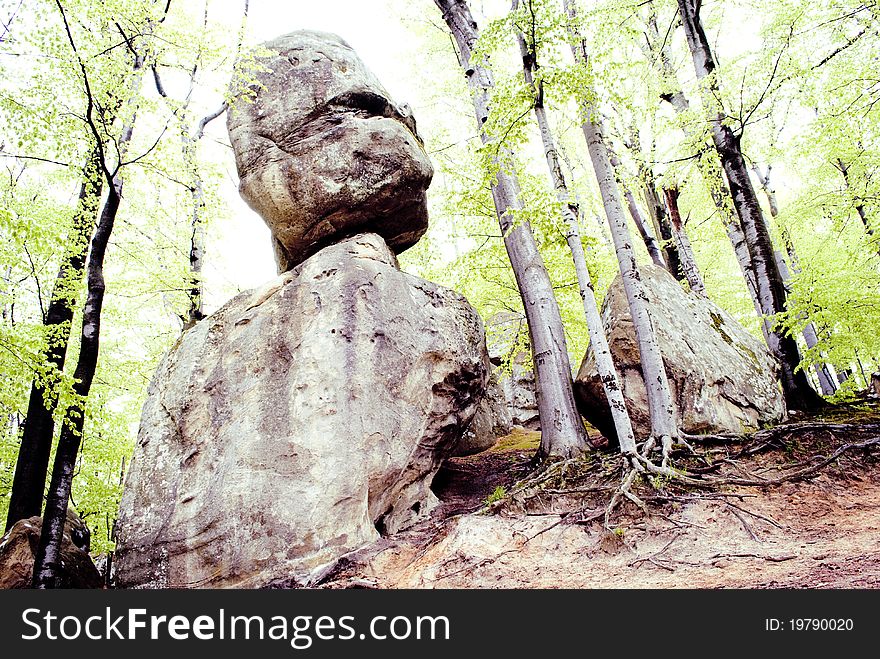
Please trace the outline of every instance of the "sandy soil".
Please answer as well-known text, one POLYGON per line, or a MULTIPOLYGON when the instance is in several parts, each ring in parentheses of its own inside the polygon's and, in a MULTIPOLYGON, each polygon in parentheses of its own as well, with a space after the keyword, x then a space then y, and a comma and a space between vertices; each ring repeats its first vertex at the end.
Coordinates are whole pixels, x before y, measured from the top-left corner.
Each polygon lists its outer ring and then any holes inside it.
POLYGON ((704 499, 670 504, 648 517, 632 505, 616 521, 616 534, 606 530, 601 521, 575 525, 555 514, 481 514, 486 499, 499 485, 508 488, 529 471, 528 463, 537 434, 508 436, 493 452, 451 461, 434 483, 442 505, 423 523, 351 556, 324 584, 329 587, 444 588, 880 588, 880 465, 873 459, 826 470, 808 481, 791 482, 769 488, 727 488, 704 499))

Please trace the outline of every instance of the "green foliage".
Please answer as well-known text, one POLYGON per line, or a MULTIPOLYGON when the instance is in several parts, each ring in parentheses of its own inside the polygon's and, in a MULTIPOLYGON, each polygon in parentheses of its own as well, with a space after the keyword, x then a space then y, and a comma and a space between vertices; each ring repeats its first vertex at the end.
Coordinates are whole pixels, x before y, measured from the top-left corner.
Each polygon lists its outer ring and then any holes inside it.
POLYGON ((497 486, 491 494, 487 497, 485 501, 486 505, 489 505, 503 499, 507 496, 507 492, 505 487, 501 486, 497 486))
POLYGON ((226 94, 235 53, 223 16, 194 20, 185 3, 171 3, 171 12, 162 20, 166 3, 111 0, 100 3, 69 0, 62 2, 63 15, 54 1, 38 0, 23 4, 0 44, 0 200, 0 397, 0 414, 6 422, 0 433, 0 517, 5 519, 15 462, 31 384, 34 380, 47 388, 47 401, 55 405, 56 428, 66 410, 77 401, 72 392, 72 367, 76 360, 81 321, 78 311, 71 325, 66 372, 56 373, 45 364, 45 347, 65 332, 56 327, 50 334, 43 325, 43 314, 53 290, 66 287, 75 310, 80 308, 84 290, 81 279, 55 281, 65 250, 69 249, 84 163, 98 138, 108 167, 115 170, 119 156, 116 144, 123 123, 134 123, 134 137, 119 171, 125 176, 125 191, 105 265, 106 292, 98 370, 85 408, 86 420, 72 493, 73 505, 93 530, 93 550, 102 552, 112 548, 111 529, 117 513, 122 477, 130 456, 146 388, 161 355, 180 334, 180 317, 188 306, 192 198, 188 185, 195 170, 206 179, 203 220, 209 224, 224 211, 217 191, 222 170, 217 164, 199 162, 195 152, 186 159, 181 136, 190 134, 205 100, 193 102, 176 93, 187 88, 216 107, 226 94), (133 71, 130 47, 134 43, 146 56, 146 71, 155 66, 169 94, 167 99, 156 98, 151 77, 133 71))

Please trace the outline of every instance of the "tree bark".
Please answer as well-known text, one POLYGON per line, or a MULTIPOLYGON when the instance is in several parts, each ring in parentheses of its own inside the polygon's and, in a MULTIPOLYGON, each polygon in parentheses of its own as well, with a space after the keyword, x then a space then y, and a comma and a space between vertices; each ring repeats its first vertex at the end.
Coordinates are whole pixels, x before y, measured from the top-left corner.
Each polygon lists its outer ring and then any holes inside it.
MULTIPOLYGON (((582 128, 598 183, 610 229, 639 348, 643 377, 647 391, 653 437, 661 442, 665 450, 678 435, 676 412, 658 342, 648 308, 649 304, 642 282, 636 261, 630 233, 621 203, 614 171, 598 118, 597 110, 590 101, 585 100, 582 107, 583 121, 582 128)), ((571 0, 563 0, 563 5, 570 20, 571 47, 575 60, 582 65, 586 64, 588 57, 586 43, 575 28, 576 12, 571 0)), ((594 90, 586 89, 584 99, 595 98, 594 90)))
POLYGON ((686 281, 677 247, 674 238, 665 205, 661 200, 656 187, 656 180, 652 170, 644 163, 640 163, 640 173, 645 201, 653 224, 662 242, 662 246, 668 271, 680 282, 686 281))
MULTIPOLYGON (((588 448, 585 428, 575 405, 572 384, 572 373, 560 313, 549 276, 542 260, 529 223, 525 221, 515 222, 514 213, 522 208, 518 179, 510 165, 511 155, 505 149, 499 148, 495 160, 498 170, 492 191, 497 216, 527 318, 536 377, 536 395, 542 429, 541 444, 538 453, 539 458, 576 456, 588 448)), ((435 0, 457 46, 459 59, 470 89, 482 142, 486 144, 492 141, 484 127, 489 115, 490 91, 494 85, 490 70, 473 59, 472 52, 478 37, 478 29, 465 0, 435 0)))
MULTIPOLYGON (((733 249, 748 292, 758 316, 763 315, 758 297, 754 268, 742 228, 731 204, 731 195, 724 180, 722 170, 716 156, 707 155, 698 159, 698 168, 720 217, 733 249)), ((666 46, 662 44, 657 26, 656 17, 651 3, 651 11, 648 21, 648 31, 646 35, 648 44, 648 59, 657 65, 662 79, 667 85, 667 91, 661 94, 661 99, 670 103, 679 117, 690 109, 690 104, 678 83, 676 73, 666 46)), ((695 133, 686 123, 682 123, 682 130, 687 138, 693 140, 695 133)))
MULTIPOLYGON (((191 173, 190 192, 192 205, 191 220, 191 235, 189 259, 191 288, 189 294, 189 306, 184 319, 184 330, 189 329, 205 317, 203 305, 203 274, 206 236, 203 212, 205 207, 203 179, 199 171, 197 153, 199 144, 207 125, 223 114, 228 108, 228 104, 224 101, 219 108, 201 119, 193 136, 184 135, 182 148, 185 165, 191 173)), ((249 4, 245 1, 245 18, 249 4)))
POLYGON ((45 379, 36 376, 32 383, 11 492, 10 502, 5 527, 8 531, 16 521, 41 514, 51 449, 54 435, 53 400, 58 394, 53 390, 64 367, 76 300, 84 274, 86 255, 102 192, 103 178, 99 164, 99 151, 94 149, 83 171, 83 176, 71 231, 43 321, 44 326, 47 330, 47 345, 45 360, 47 369, 45 379))
POLYGON ((780 364, 780 375, 784 396, 789 409, 810 412, 817 410, 824 404, 821 398, 811 387, 805 373, 799 369, 800 357, 795 339, 771 324, 771 316, 786 312, 786 292, 773 253, 772 246, 741 150, 739 138, 725 121, 722 110, 718 105, 719 92, 715 61, 699 16, 700 0, 678 0, 680 15, 698 79, 708 86, 704 98, 709 116, 712 139, 728 180, 732 197, 746 240, 755 274, 759 301, 765 320, 769 348, 780 364))
POLYGON ((184 330, 189 329, 205 317, 203 310, 203 291, 202 278, 205 243, 204 220, 202 214, 205 205, 203 183, 196 164, 197 141, 184 135, 183 153, 185 164, 191 172, 190 191, 192 207, 191 218, 191 234, 189 258, 190 266, 190 278, 189 305, 184 320, 184 330))
MULTIPOLYGON (((766 172, 762 172, 756 164, 753 168, 767 200, 771 218, 778 218, 779 210, 775 190, 770 181, 771 168, 768 164, 766 172)), ((827 396, 833 395, 838 390, 827 364, 820 362, 812 364, 822 393, 827 396)), ((795 275, 800 274, 801 270, 798 257, 791 236, 785 226, 778 225, 791 264, 791 268, 795 275)), ((808 349, 814 349, 819 344, 818 332, 813 322, 809 321, 802 330, 802 335, 808 349)), ((786 289, 789 290, 790 273, 781 252, 776 249, 775 254, 786 289)))
POLYGON ((692 248, 681 217, 678 202, 679 192, 677 188, 664 188, 664 196, 672 227, 673 234, 681 261, 682 270, 692 292, 703 299, 707 297, 703 280, 696 263, 692 248))
MULTIPOLYGON (((578 225, 579 208, 571 196, 561 166, 554 138, 543 102, 543 86, 535 81, 535 73, 538 68, 536 47, 534 43, 528 44, 522 32, 517 30, 516 38, 522 58, 524 78, 534 97, 533 109, 540 132, 546 161, 566 229, 566 239, 572 255, 592 349, 595 357, 597 368, 609 406, 621 452, 626 455, 634 455, 636 451, 634 433, 608 343, 587 265, 578 225)), ((513 0, 512 11, 516 11, 520 0, 513 0)))
POLYGON ((621 162, 615 152, 609 148, 609 153, 611 164, 615 171, 619 184, 623 191, 630 215, 645 245, 652 262, 657 266, 667 269, 667 265, 651 227, 649 226, 639 208, 632 191, 623 183, 621 162))
POLYGON ((104 258, 122 195, 122 177, 117 174, 104 205, 91 245, 87 270, 88 291, 84 309, 80 352, 74 374, 74 392, 81 400, 66 410, 62 424, 45 509, 41 534, 35 560, 32 585, 36 588, 58 588, 61 543, 76 461, 81 442, 85 418, 85 407, 98 361, 101 316, 105 287, 103 272, 104 258))

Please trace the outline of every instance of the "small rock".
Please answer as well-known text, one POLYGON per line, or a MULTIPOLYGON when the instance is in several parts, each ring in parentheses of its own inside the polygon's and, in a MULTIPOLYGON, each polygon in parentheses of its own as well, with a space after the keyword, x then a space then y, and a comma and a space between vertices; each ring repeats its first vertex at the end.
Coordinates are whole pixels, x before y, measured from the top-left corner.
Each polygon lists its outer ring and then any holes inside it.
MULTIPOLYGON (((42 528, 42 518, 36 516, 16 522, 0 540, 0 589, 17 589, 30 588, 33 574, 33 566, 42 528)), ((68 508, 61 550, 60 585, 64 588, 103 588, 103 581, 88 553, 90 542, 90 532, 86 525, 72 509, 68 508)))

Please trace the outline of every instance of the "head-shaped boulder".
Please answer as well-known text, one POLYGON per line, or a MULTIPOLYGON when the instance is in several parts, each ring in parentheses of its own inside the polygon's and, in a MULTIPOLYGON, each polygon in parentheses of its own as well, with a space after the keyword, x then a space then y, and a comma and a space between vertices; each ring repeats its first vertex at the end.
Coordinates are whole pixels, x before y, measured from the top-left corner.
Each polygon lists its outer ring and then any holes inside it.
POLYGON ((350 235, 366 231, 378 233, 397 254, 415 244, 427 230, 426 190, 434 173, 408 107, 395 105, 383 87, 346 42, 336 35, 299 30, 263 44, 273 54, 259 60, 265 70, 256 73, 251 102, 241 101, 228 113, 227 126, 235 155, 242 197, 265 220, 271 231, 280 273, 288 270, 319 250, 350 235))

